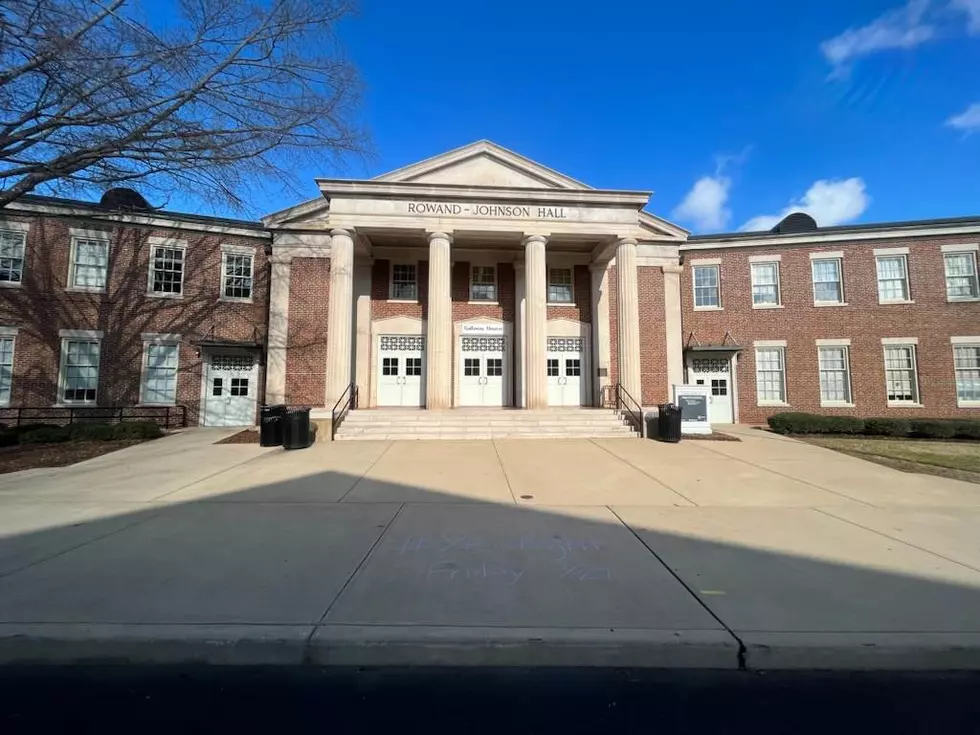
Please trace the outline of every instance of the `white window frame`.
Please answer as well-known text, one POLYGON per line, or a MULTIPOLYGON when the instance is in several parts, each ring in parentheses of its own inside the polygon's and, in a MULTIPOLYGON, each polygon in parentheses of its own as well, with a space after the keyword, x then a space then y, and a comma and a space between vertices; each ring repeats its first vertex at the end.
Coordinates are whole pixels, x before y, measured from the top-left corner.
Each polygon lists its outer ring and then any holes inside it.
POLYGON ((918 338, 881 338, 883 350, 883 363, 885 382, 885 394, 887 405, 891 407, 922 407, 921 394, 918 371, 918 338), (887 362, 889 349, 898 349, 905 348, 910 350, 911 360, 913 400, 888 399, 889 389, 889 370, 887 362))
MULTIPOLYGON (((814 252, 809 254, 811 265, 811 285, 812 289, 814 306, 821 307, 847 306, 843 270, 843 252, 814 252), (829 301, 818 300, 817 295, 817 284, 815 268, 817 261, 835 261, 837 265, 838 284, 840 296, 839 300, 829 301)), ((820 281, 820 283, 830 283, 830 281, 820 281)))
POLYGON ((97 230, 87 230, 70 228, 70 236, 71 240, 69 266, 69 270, 66 289, 68 291, 102 293, 107 292, 108 284, 108 268, 111 255, 111 240, 108 232, 97 230), (76 284, 78 261, 78 245, 80 240, 103 243, 105 247, 105 264, 103 274, 103 287, 80 285, 76 284))
POLYGON ((94 330, 61 330, 59 334, 61 338, 61 350, 59 358, 59 367, 57 405, 61 406, 92 405, 98 405, 101 377, 101 365, 103 332, 94 330), (96 342, 99 346, 99 354, 96 366, 96 377, 95 398, 91 400, 66 399, 64 395, 66 390, 68 345, 73 342, 96 342))
POLYGON ((782 308, 782 303, 781 299, 782 295, 780 265, 781 256, 752 256, 749 258, 750 276, 750 295, 753 309, 763 309, 782 308), (755 298, 755 288, 758 286, 775 286, 775 303, 756 303, 755 298), (770 266, 774 268, 775 274, 775 284, 756 284, 756 277, 755 268, 761 266, 770 266))
POLYGON ((20 272, 20 280, 15 281, 7 280, 0 280, 0 288, 20 288, 23 284, 26 267, 27 245, 27 241, 30 225, 21 221, 0 220, 0 234, 9 235, 15 237, 20 236, 20 259, 21 263, 20 272))
POLYGON ((253 248, 238 246, 222 245, 220 289, 219 300, 228 302, 243 303, 253 303, 255 288, 255 252, 253 248), (248 276, 249 282, 249 297, 230 296, 226 295, 228 277, 227 270, 228 256, 239 257, 248 257, 250 265, 248 276))
MULTIPOLYGON (((900 248, 883 248, 874 250, 875 262, 876 285, 878 296, 878 303, 882 305, 891 304, 904 304, 915 303, 912 299, 909 266, 909 248, 904 247, 900 248), (900 260, 902 264, 904 288, 904 296, 900 298, 885 298, 882 294, 882 279, 879 273, 879 265, 882 260, 900 260)), ((884 279, 890 281, 895 279, 884 279)))
POLYGON ((818 381, 818 389, 820 393, 820 407, 854 407, 853 385, 851 376, 850 359, 850 339, 816 339, 817 353, 818 381), (844 373, 845 399, 843 400, 825 398, 821 379, 824 372, 837 372, 823 369, 821 358, 823 350, 842 350, 844 359, 844 373))
POLYGON ((967 302, 980 300, 980 269, 978 269, 978 251, 980 247, 976 244, 966 244, 962 245, 943 245, 942 249, 946 295, 947 302, 967 302), (972 265, 972 279, 973 293, 968 296, 954 296, 950 294, 949 283, 950 276, 948 268, 948 257, 969 257, 972 265))
MULTIPOLYGON (((786 361, 787 345, 786 340, 760 340, 753 343, 754 351, 756 390, 756 406, 788 406, 787 385, 787 365, 786 361), (760 386, 760 362, 759 355, 760 351, 775 351, 779 352, 781 387, 781 399, 761 398, 760 386)), ((764 372, 775 372, 768 370, 764 372)))
POLYGON ((692 283, 692 301, 694 310, 699 311, 723 310, 723 306, 721 282, 721 264, 720 259, 716 261, 700 260, 691 263, 692 283), (712 305, 698 305, 697 300, 698 288, 696 275, 699 269, 714 269, 717 275, 716 279, 717 303, 712 305))
POLYGON ((147 295, 156 298, 169 298, 180 299, 184 297, 187 283, 187 241, 160 237, 151 237, 147 240, 149 248, 148 279, 147 295), (182 251, 181 289, 179 293, 154 291, 155 250, 159 247, 182 251))
POLYGON ((567 306, 576 304, 575 281, 575 274, 574 265, 549 265, 547 267, 547 286, 546 300, 548 305, 559 306, 567 306), (570 297, 568 300, 552 300, 552 285, 563 287, 568 286, 570 297), (569 283, 557 283, 552 280, 552 276, 554 271, 567 271, 569 275, 569 283))
MULTIPOLYGON (((499 293, 498 270, 496 265, 492 265, 476 263, 469 263, 469 303, 492 304, 499 303, 499 293), (490 269, 493 276, 492 284, 493 292, 493 298, 487 298, 479 297, 474 294, 474 287, 475 283, 474 278, 476 268, 490 269)), ((485 286, 490 284, 482 283, 485 286)))
MULTIPOLYGON (((9 406, 11 402, 14 374, 13 376, 17 348, 16 341, 19 328, 15 327, 0 327, 0 341, 9 339, 11 341, 10 364, 10 385, 8 386, 6 399, 2 398, 2 391, 0 391, 0 406, 9 406)), ((3 382, 2 377, 0 377, 0 387, 3 382)), ((0 367, 4 367, 1 362, 0 367)))
POLYGON ((169 406, 176 405, 179 386, 180 354, 181 334, 161 334, 143 333, 143 350, 140 383, 140 405, 153 406, 169 406), (150 374, 149 355, 151 346, 160 346, 175 347, 177 351, 177 360, 174 369, 174 396, 172 401, 166 402, 147 401, 147 382, 150 374))
POLYGON ((957 348, 975 348, 980 349, 980 336, 960 336, 950 338, 953 355, 954 383, 954 389, 956 393, 957 406, 968 408, 980 408, 980 400, 968 399, 960 399, 959 394, 959 374, 961 370, 971 370, 974 368, 957 368, 956 363, 956 352, 957 348))
POLYGON ((419 275, 419 267, 418 262, 400 261, 391 261, 389 269, 389 280, 388 301, 399 303, 418 303, 420 298, 419 275), (414 269, 414 298, 394 297, 394 292, 395 282, 394 278, 396 266, 411 267, 414 269))

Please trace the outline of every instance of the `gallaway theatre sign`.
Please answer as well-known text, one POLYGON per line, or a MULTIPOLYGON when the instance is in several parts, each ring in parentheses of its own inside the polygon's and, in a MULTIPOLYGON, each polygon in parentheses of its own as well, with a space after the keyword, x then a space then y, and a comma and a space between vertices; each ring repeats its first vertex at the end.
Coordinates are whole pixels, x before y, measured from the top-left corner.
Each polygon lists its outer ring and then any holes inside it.
POLYGON ((530 205, 457 203, 422 202, 407 202, 407 210, 409 214, 446 216, 463 216, 508 219, 546 219, 563 220, 569 218, 565 207, 530 205))

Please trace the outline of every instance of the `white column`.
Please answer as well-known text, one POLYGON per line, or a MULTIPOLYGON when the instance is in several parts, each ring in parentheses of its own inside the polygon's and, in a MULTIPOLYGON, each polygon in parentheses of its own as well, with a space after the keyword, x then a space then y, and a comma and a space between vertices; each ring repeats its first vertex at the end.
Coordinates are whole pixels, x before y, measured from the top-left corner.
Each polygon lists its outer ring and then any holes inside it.
POLYGON ((326 386, 325 395, 325 407, 331 408, 351 383, 353 306, 353 233, 343 229, 333 229, 331 233, 329 310, 328 315, 326 386))
POLYGON ((520 408, 526 407, 526 388, 525 381, 526 371, 524 370, 526 323, 526 290, 525 263, 517 260, 514 264, 515 276, 515 300, 513 357, 515 394, 515 407, 520 408))
POLYGON ((526 324, 524 373, 526 390, 525 397, 525 407, 529 409, 539 409, 548 407, 546 363, 547 345, 547 309, 546 305, 547 287, 545 246, 548 239, 541 235, 531 235, 524 239, 526 268, 525 287, 526 292, 525 301, 526 324))
POLYGON ((426 408, 431 409, 447 409, 452 407, 452 313, 451 290, 451 236, 442 232, 429 233, 429 267, 427 336, 426 345, 426 408))
POLYGON ((661 267, 664 275, 664 287, 667 373, 667 400, 673 400, 673 385, 684 384, 683 347, 683 340, 681 316, 681 291, 680 276, 683 270, 680 265, 665 265, 661 267))
POLYGON ((286 358, 288 342, 288 317, 292 255, 274 254, 270 257, 271 267, 270 296, 268 326, 266 366, 266 395, 265 399, 267 404, 286 404, 286 358))
POLYGON ((594 385, 594 405, 600 406, 604 386, 610 385, 610 364, 611 348, 608 285, 608 262, 590 264, 592 291, 591 292, 593 339, 594 365, 595 380, 594 385))
POLYGON ((642 405, 640 363, 639 324, 639 310, 636 253, 637 240, 629 238, 618 240, 616 254, 618 297, 618 329, 619 381, 634 400, 642 405))

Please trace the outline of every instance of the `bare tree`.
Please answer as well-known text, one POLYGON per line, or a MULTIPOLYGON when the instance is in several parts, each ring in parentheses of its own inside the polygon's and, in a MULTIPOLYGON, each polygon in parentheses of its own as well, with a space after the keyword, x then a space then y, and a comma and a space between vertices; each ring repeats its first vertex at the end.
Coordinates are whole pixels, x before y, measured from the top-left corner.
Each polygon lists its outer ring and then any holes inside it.
POLYGON ((61 194, 130 182, 163 194, 181 186, 211 200, 241 208, 247 188, 272 176, 289 185, 298 158, 364 151, 365 137, 354 122, 358 88, 355 70, 339 49, 334 32, 338 23, 352 11, 348 0, 174 0, 166 17, 150 17, 128 0, 4 0, 0 6, 0 207, 36 189, 61 194))

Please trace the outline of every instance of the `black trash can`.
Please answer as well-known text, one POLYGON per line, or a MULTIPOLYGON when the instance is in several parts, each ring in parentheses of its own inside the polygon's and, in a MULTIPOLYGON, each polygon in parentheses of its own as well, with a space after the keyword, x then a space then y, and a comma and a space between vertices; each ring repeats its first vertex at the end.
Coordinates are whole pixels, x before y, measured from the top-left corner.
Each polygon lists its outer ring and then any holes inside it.
POLYGON ((658 425, 658 437, 661 441, 675 443, 681 441, 681 409, 673 404, 668 403, 659 406, 658 425))
POLYGON ((650 411, 644 414, 645 433, 644 436, 649 439, 653 440, 659 438, 660 431, 659 428, 659 413, 655 413, 654 411, 650 411))
POLYGON ((310 408, 294 408, 286 410, 282 420, 283 437, 283 448, 289 450, 306 448, 311 445, 313 436, 310 423, 310 408))
POLYGON ((260 446, 266 447, 277 446, 281 446, 283 442, 283 433, 282 420, 287 408, 285 405, 262 405, 260 413, 260 446))

